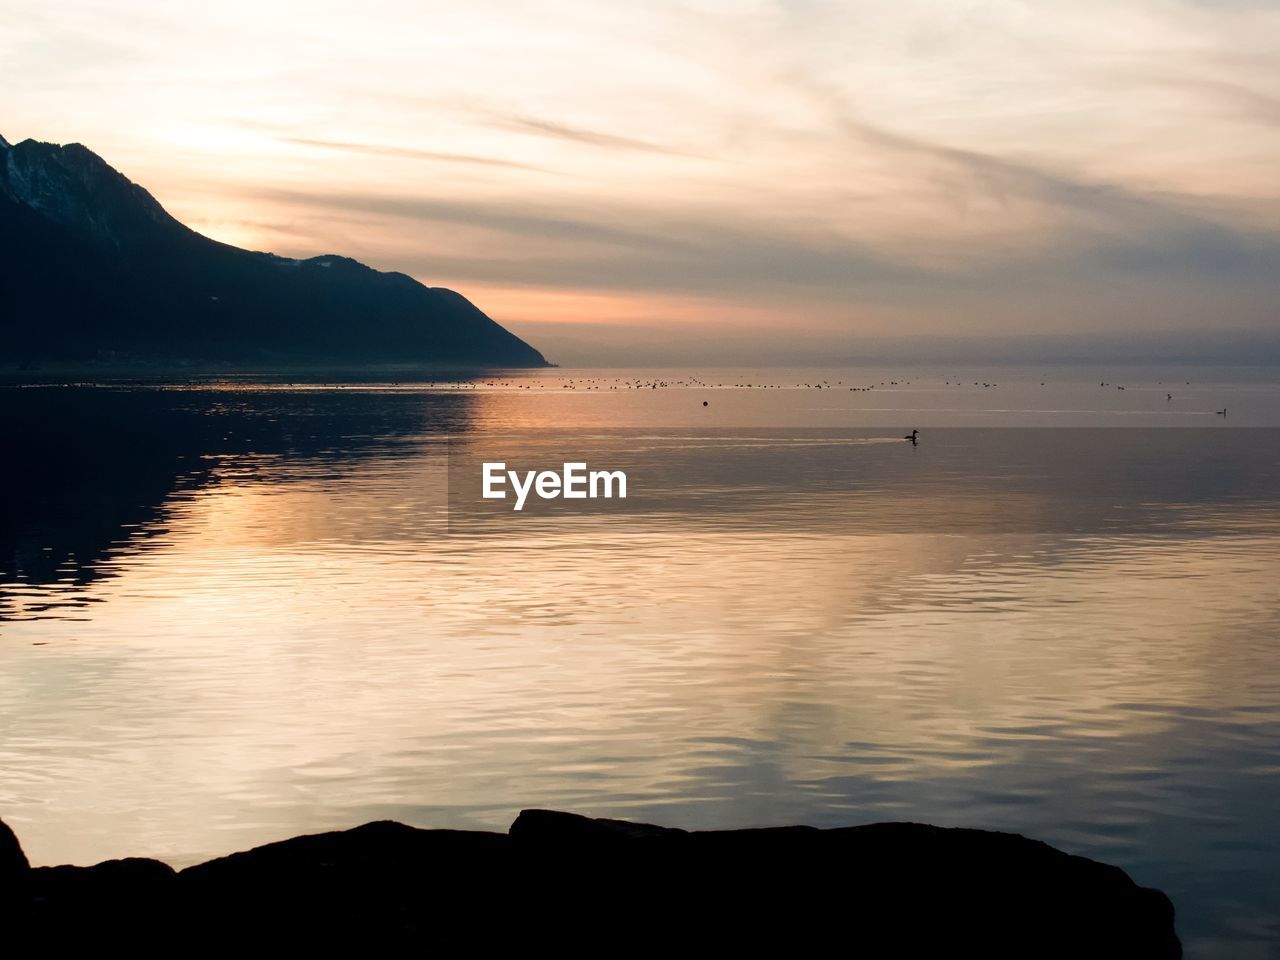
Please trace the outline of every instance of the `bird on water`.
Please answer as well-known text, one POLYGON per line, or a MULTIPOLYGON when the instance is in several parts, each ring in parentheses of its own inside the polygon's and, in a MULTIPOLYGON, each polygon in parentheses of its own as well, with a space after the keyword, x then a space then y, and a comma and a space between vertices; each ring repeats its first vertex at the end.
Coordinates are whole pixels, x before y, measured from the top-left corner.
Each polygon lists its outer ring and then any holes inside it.
POLYGON ((904 439, 910 441, 914 446, 918 441, 918 430, 913 428, 911 434, 904 436, 903 440, 904 439))

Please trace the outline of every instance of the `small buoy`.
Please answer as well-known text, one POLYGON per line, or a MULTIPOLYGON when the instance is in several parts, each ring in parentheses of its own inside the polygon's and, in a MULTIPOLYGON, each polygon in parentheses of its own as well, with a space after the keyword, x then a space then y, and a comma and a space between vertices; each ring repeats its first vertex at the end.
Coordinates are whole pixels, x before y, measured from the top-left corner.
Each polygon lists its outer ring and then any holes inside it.
POLYGON ((702 404, 705 407, 709 406, 708 405, 708 401, 703 401, 702 404))

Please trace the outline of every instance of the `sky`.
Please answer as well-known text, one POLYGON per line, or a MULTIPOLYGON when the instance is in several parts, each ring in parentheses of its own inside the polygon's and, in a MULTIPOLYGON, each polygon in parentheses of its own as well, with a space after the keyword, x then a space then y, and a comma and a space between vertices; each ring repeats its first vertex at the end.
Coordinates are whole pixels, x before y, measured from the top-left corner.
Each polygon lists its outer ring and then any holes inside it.
POLYGON ((188 4, 134 0, 41 4, 0 0, 0 132, 10 141, 82 142, 152 193, 179 219, 215 239, 293 257, 335 252, 457 290, 561 364, 821 362, 918 357, 1280 359, 1280 2, 1257 0, 949 0, 624 3, 613 0, 386 0, 188 4))

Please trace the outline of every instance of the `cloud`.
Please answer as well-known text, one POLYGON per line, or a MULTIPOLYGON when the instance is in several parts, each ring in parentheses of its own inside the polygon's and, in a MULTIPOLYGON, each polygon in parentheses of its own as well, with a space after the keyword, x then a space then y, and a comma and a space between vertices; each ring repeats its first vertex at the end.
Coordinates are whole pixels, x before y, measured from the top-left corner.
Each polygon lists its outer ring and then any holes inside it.
POLYGON ((462 200, 406 194, 380 194, 339 190, 313 191, 267 189, 256 191, 256 196, 263 201, 288 204, 304 210, 345 212, 389 219, 481 228, 523 243, 554 241, 599 245, 630 250, 649 249, 663 245, 680 248, 680 236, 668 237, 598 222, 579 215, 567 205, 540 205, 501 200, 462 200))
POLYGON ((1211 111, 1244 117, 1273 129, 1280 125, 1280 96, 1267 93, 1245 84, 1208 77, 1150 71, 1132 71, 1121 75, 1130 82, 1139 81, 1161 89, 1183 90, 1201 96, 1211 111))
POLYGON ((554 173, 544 168, 508 159, 433 151, 388 145, 346 142, 283 136, 276 138, 283 143, 370 155, 450 163, 483 165, 534 171, 544 173, 554 173))
POLYGON ((1280 191, 1273 173, 1280 146, 1279 12, 1264 3, 1088 0, 1054 6, 902 0, 889 6, 869 0, 623 5, 564 0, 433 6, 390 0, 271 7, 239 0, 169 17, 142 0, 119 0, 108 17, 98 4, 72 0, 53 17, 1 0, 0 13, 16 27, 0 41, 0 82, 22 94, 7 105, 6 135, 87 143, 181 216, 225 240, 291 255, 336 251, 444 285, 493 291, 518 320, 520 299, 618 303, 617 320, 651 316, 684 299, 707 305, 679 316, 714 339, 746 311, 769 315, 778 341, 822 338, 832 349, 861 336, 1005 336, 1025 328, 1047 338, 1085 324, 1126 331, 1212 326, 1274 327, 1280 255, 1280 191))
POLYGON ((897 260, 817 230, 806 238, 795 225, 710 211, 701 215, 662 209, 640 211, 618 204, 593 203, 577 207, 564 203, 551 206, 499 201, 459 201, 337 192, 316 193, 274 190, 258 194, 264 201, 291 204, 306 210, 322 209, 450 227, 482 228, 489 236, 471 253, 459 253, 453 240, 428 254, 405 250, 398 257, 397 268, 419 275, 441 275, 477 281, 578 289, 713 294, 732 298, 750 295, 794 296, 797 291, 855 291, 866 297, 888 287, 937 288, 949 281, 944 275, 907 260, 897 260))
POLYGON ((529 116, 510 116, 496 121, 497 125, 521 132, 573 142, 611 150, 636 151, 699 159, 712 159, 707 156, 661 144, 619 135, 590 130, 529 116))
MULTIPOLYGON (((1021 161, 923 141, 845 117, 845 136, 888 155, 887 162, 953 195, 981 196, 1007 208, 1025 203, 1049 209, 1049 215, 1035 232, 1020 236, 1016 251, 978 241, 957 250, 948 240, 909 251, 878 240, 873 231, 832 230, 829 224, 782 212, 714 207, 700 210, 676 204, 636 205, 620 198, 582 200, 450 199, 340 191, 262 191, 261 199, 296 207, 482 231, 484 238, 467 250, 425 241, 430 253, 407 249, 396 255, 399 269, 485 283, 720 296, 730 299, 752 296, 880 302, 891 294, 908 303, 936 303, 947 296, 971 298, 1019 290, 1051 290, 1121 274, 1157 282, 1237 282, 1275 291, 1280 234, 1234 223, 1228 210, 1197 200, 1095 182, 1021 161)), ((993 222, 989 233, 1000 237, 1003 225, 993 222)))
POLYGON ((897 153, 937 162, 944 171, 939 175, 948 188, 979 192, 1005 203, 1024 201, 1050 206, 1058 217, 1046 237, 1065 257, 1094 249, 1099 266, 1115 269, 1134 268, 1243 276, 1263 268, 1280 249, 1280 233, 1252 230, 1231 223, 1231 209, 1215 208, 1203 200, 1162 193, 1146 193, 1119 184, 1094 181, 1021 161, 933 143, 888 132, 865 123, 847 122, 850 135, 897 153))

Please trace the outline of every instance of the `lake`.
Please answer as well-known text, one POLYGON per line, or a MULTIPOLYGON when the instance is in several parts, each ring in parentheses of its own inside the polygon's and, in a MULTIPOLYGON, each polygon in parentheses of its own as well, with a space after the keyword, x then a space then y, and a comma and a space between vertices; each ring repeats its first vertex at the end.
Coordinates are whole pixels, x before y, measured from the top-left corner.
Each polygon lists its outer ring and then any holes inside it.
POLYGON ((696 827, 914 820, 1015 831, 1112 863, 1172 896, 1188 957, 1280 956, 1280 846, 1274 825, 1280 773, 1280 377, 1274 369, 994 369, 548 370, 445 379, 288 383, 276 378, 0 387, 3 458, 0 557, 0 808, 37 865, 149 854, 180 866, 267 841, 388 817, 427 827, 504 829, 523 806, 696 827), (531 468, 578 460, 628 473, 627 500, 533 502, 523 511, 477 497, 481 463, 498 460, 531 468))

